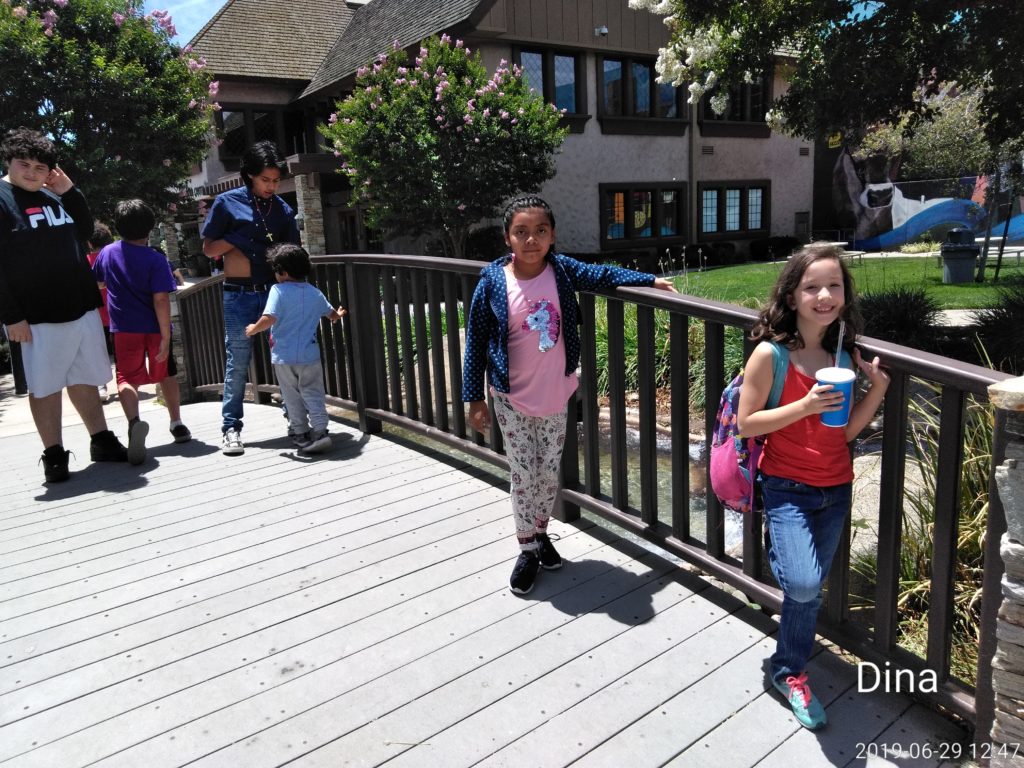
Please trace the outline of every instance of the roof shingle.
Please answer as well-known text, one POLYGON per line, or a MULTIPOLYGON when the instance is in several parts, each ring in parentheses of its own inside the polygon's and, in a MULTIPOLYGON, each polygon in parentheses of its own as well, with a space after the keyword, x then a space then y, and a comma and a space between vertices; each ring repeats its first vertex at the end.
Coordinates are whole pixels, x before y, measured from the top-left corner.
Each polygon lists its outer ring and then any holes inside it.
POLYGON ((343 0, 229 0, 195 36, 192 41, 193 50, 206 58, 207 65, 219 77, 246 77, 263 79, 310 80, 324 61, 326 55, 353 18, 354 12, 343 0))
POLYGON ((404 48, 442 30, 448 29, 469 19, 481 5, 490 6, 494 0, 415 0, 373 0, 354 12, 351 21, 325 58, 302 95, 306 96, 328 87, 374 59, 377 55, 391 49, 394 41, 404 48))

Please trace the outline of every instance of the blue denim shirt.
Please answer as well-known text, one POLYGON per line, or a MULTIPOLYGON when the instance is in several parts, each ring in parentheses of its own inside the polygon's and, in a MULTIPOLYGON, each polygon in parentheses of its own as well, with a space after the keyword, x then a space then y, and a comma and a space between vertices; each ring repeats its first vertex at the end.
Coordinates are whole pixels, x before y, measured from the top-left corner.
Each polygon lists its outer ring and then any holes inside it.
MULTIPOLYGON (((483 267, 480 280, 474 292, 467 320, 462 392, 463 402, 485 400, 484 370, 493 388, 502 393, 509 393, 508 348, 508 312, 507 289, 504 267, 510 262, 511 256, 507 255, 483 267)), ((654 275, 610 265, 589 265, 561 254, 550 254, 545 258, 553 265, 563 324, 562 330, 566 353, 566 376, 574 373, 579 364, 580 342, 578 327, 581 318, 576 293, 578 289, 593 290, 626 286, 652 286, 655 279, 654 275)))

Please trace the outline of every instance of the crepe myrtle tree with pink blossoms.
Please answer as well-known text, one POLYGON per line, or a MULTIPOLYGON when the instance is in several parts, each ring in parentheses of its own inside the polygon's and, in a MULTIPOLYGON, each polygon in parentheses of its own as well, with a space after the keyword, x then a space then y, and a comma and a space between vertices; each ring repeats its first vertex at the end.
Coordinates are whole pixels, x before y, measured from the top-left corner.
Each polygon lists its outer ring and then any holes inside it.
POLYGON ((391 50, 358 71, 354 91, 320 129, 343 162, 341 170, 351 180, 353 204, 365 205, 369 224, 388 236, 429 234, 441 237, 447 255, 463 258, 470 228, 484 219, 496 217, 505 201, 521 192, 536 192, 554 173, 554 156, 568 131, 560 126, 561 112, 530 89, 519 68, 502 61, 494 73, 489 74, 479 58, 460 42, 445 35, 425 40, 413 60, 396 42, 391 50))
POLYGON ((144 11, 142 0, 0 0, 0 78, 4 102, 0 114, 0 135, 21 125, 42 132, 56 142, 61 166, 83 191, 96 217, 109 220, 118 199, 140 198, 168 215, 191 201, 187 183, 192 166, 202 161, 217 140, 211 122, 218 88, 202 58, 174 42, 177 32, 170 14, 164 10, 144 11))

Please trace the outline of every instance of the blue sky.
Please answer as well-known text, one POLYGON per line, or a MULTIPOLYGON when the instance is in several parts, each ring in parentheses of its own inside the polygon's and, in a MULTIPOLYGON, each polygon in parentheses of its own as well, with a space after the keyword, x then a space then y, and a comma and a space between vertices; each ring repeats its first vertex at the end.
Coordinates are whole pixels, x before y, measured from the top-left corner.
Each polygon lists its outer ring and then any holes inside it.
POLYGON ((178 34, 174 41, 182 45, 186 44, 224 4, 226 0, 146 0, 144 9, 148 12, 156 9, 169 11, 172 17, 178 34))

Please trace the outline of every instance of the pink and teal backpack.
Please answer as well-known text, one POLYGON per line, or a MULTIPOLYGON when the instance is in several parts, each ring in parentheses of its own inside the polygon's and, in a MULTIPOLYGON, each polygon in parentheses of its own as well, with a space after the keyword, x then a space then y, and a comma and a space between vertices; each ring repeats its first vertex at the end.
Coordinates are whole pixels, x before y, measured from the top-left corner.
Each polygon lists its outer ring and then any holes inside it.
MULTIPOLYGON (((754 497, 754 484, 758 463, 764 445, 764 436, 740 437, 736 425, 739 400, 744 374, 742 369, 723 391, 716 417, 716 426, 712 441, 709 471, 712 490, 725 507, 741 512, 750 512, 754 497)), ((765 408, 776 408, 780 400, 789 361, 789 349, 777 343, 771 342, 773 349, 773 382, 765 408)), ((838 366, 849 366, 850 360, 848 353, 842 349, 838 366)))

